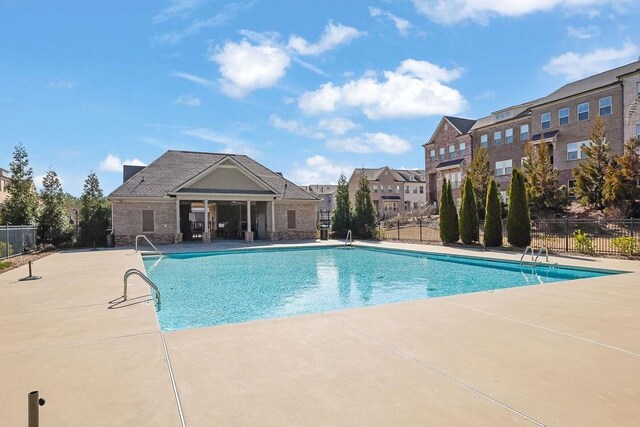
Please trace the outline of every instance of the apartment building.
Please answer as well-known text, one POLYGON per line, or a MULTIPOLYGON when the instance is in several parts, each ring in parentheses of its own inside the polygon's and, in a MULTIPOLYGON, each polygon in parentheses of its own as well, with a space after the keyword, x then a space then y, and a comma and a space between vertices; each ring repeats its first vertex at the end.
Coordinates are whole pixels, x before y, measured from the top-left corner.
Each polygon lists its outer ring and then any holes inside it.
POLYGON ((640 134, 639 102, 640 98, 640 61, 629 64, 570 83, 542 98, 495 111, 488 116, 475 120, 444 117, 431 138, 424 146, 425 150, 426 175, 429 183, 428 202, 438 203, 440 186, 430 184, 434 177, 437 184, 444 176, 451 180, 454 187, 454 198, 460 197, 456 187, 470 163, 471 158, 480 146, 485 148, 504 200, 506 201, 506 191, 512 168, 522 168, 525 143, 530 140, 533 144, 548 144, 552 162, 559 171, 559 185, 566 185, 571 195, 574 182, 572 171, 583 159, 581 146, 588 144, 593 123, 598 116, 603 122, 612 153, 621 155, 625 140, 640 134), (439 153, 446 153, 465 137, 469 138, 471 149, 467 160, 454 153, 452 160, 440 157, 439 153), (460 162, 458 167, 451 165, 455 161, 460 162), (465 126, 473 122, 465 131, 465 126))
POLYGON ((335 208, 335 194, 337 189, 337 185, 316 184, 312 185, 302 186, 303 189, 317 197, 320 201, 318 207, 318 211, 328 213, 329 217, 332 215, 335 208))
POLYGON ((10 179, 9 171, 8 171, 4 169, 0 168, 0 205, 3 205, 8 196, 7 187, 8 184, 10 179))
POLYGON ((386 166, 379 168, 359 168, 354 170, 348 182, 352 207, 355 203, 355 195, 361 174, 365 175, 369 182, 372 199, 379 219, 385 219, 423 207, 426 201, 426 186, 423 170, 398 170, 386 166))

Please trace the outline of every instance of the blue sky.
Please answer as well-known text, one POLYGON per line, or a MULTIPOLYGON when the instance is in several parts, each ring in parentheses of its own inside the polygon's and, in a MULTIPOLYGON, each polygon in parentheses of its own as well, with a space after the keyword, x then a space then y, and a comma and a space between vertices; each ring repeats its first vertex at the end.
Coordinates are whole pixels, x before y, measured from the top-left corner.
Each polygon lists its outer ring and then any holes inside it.
POLYGON ((350 173, 354 166, 424 168, 422 147, 444 114, 476 118, 506 106, 542 96, 569 81, 636 60, 640 56, 639 7, 637 0, 500 0, 492 1, 448 0, 309 1, 267 0, 239 1, 173 0, 124 2, 0 0, 0 167, 8 167, 13 146, 21 141, 27 148, 36 177, 42 176, 50 166, 60 174, 65 190, 79 196, 85 177, 92 170, 97 172, 106 194, 120 184, 122 162, 149 163, 168 149, 245 153, 300 184, 335 182, 341 170, 350 173))

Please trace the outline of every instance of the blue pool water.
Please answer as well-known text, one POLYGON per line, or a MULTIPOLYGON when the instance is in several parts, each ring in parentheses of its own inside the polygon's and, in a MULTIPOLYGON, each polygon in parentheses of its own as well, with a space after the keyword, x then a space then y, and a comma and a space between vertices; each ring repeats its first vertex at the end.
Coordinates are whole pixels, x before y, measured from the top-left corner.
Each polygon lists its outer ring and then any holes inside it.
POLYGON ((189 254, 173 254, 164 257, 155 265, 157 258, 145 258, 144 262, 148 275, 159 287, 162 297, 162 306, 158 313, 161 329, 165 331, 290 316, 450 295, 518 286, 600 276, 614 272, 564 268, 538 267, 535 275, 530 267, 522 267, 517 263, 502 262, 473 258, 365 248, 324 248, 277 250, 273 249, 189 254))

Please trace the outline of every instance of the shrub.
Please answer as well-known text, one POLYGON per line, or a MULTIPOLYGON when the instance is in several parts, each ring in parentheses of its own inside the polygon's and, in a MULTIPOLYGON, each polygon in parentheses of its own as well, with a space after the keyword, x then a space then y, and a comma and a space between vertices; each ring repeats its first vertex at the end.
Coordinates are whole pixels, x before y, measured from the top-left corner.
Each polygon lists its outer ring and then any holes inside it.
POLYGON ((494 179, 491 179, 488 190, 486 202, 484 229, 484 244, 488 247, 498 247, 502 245, 502 230, 501 207, 501 201, 498 194, 497 184, 494 179))
POLYGON ((626 236, 624 237, 617 237, 612 240, 612 245, 619 251, 623 254, 630 257, 634 255, 634 254, 638 252, 638 244, 635 238, 630 236, 626 236))
POLYGON ((531 243, 531 224, 525 185, 523 176, 517 169, 513 169, 509 189, 509 198, 507 222, 507 230, 508 240, 511 245, 519 247, 525 247, 531 243))
POLYGON ((0 257, 9 256, 13 255, 14 251, 12 245, 4 242, 0 242, 0 257), (8 253, 7 250, 7 246, 8 248, 8 253))
POLYGON ((473 184, 470 178, 466 177, 464 181, 458 226, 460 238, 464 244, 470 244, 479 240, 479 221, 473 184))
POLYGON ((593 254, 594 252, 593 243, 591 238, 588 234, 583 232, 579 229, 573 233, 574 240, 576 249, 580 252, 587 254, 593 254))

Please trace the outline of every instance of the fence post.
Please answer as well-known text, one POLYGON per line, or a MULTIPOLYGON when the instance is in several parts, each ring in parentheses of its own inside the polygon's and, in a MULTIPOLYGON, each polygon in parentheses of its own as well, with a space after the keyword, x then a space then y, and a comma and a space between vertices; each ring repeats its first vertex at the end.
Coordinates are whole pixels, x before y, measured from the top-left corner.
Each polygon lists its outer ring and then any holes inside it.
POLYGON ((397 224, 397 239, 399 242, 400 238, 400 220, 398 217, 397 224))
POLYGON ((422 218, 420 218, 419 221, 419 230, 420 242, 424 241, 423 240, 422 235, 422 218))
POLYGON ((7 222, 5 226, 6 236, 6 243, 5 247, 6 257, 7 259, 9 256, 9 225, 7 222))
POLYGON ((634 236, 634 219, 635 218, 631 217, 631 221, 630 225, 631 235, 632 239, 634 236))
POLYGON ((569 248, 569 221, 568 217, 565 217, 565 252, 567 252, 569 251, 568 246, 569 248))

